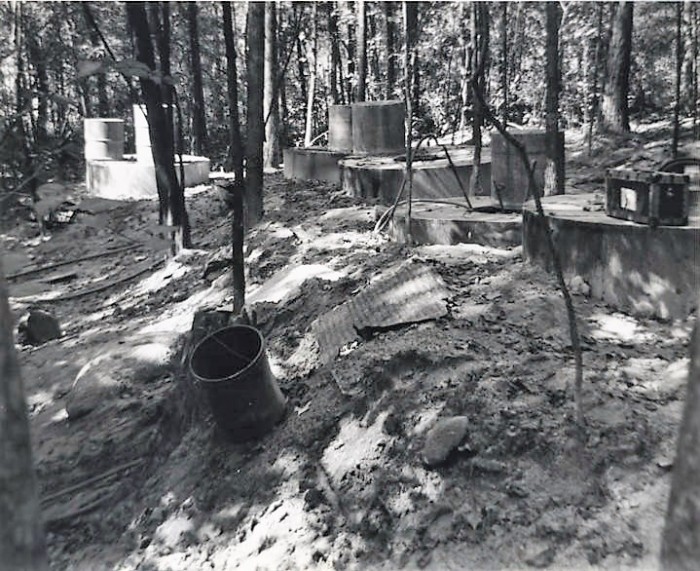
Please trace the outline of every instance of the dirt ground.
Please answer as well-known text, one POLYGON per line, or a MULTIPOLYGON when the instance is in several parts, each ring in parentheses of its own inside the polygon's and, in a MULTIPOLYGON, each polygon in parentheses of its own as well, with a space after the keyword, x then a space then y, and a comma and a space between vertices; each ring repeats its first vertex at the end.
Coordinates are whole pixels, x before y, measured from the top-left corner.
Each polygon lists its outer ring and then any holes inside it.
MULTIPOLYGON (((35 305, 55 314, 65 335, 36 347, 18 346, 29 407, 52 569, 100 570, 513 569, 652 569, 656 567, 688 364, 687 350, 692 320, 665 322, 628 316, 579 293, 574 298, 584 342, 584 403, 588 426, 582 441, 574 430, 572 398, 573 361, 563 303, 551 277, 523 262, 519 248, 504 250, 474 246, 406 247, 373 233, 374 209, 326 185, 285 181, 279 173, 265 178, 265 220, 248 236, 246 255, 249 302, 266 340, 268 357, 287 401, 286 417, 269 435, 254 443, 233 444, 217 429, 200 394, 184 375, 183 354, 194 313, 201 308, 231 308, 231 283, 224 263, 230 229, 220 192, 212 185, 187 190, 194 248, 171 260, 157 234, 155 201, 115 202, 87 198, 79 186, 74 190, 82 208, 72 223, 40 240, 36 224, 19 218, 0 234, 6 274, 124 246, 119 252, 10 280, 11 304, 17 316, 35 305), (312 336, 313 321, 360 292, 379 277, 408 261, 438 274, 450 293, 445 317, 356 337, 329 363, 321 364, 312 336), (438 420, 466 416, 466 436, 444 463, 432 467, 425 464, 427 434, 438 420)), ((653 142, 659 135, 651 129, 635 139, 605 142, 589 159, 573 137, 567 167, 572 191, 602 190, 602 168, 619 160, 638 166, 657 163, 667 149, 653 142)))

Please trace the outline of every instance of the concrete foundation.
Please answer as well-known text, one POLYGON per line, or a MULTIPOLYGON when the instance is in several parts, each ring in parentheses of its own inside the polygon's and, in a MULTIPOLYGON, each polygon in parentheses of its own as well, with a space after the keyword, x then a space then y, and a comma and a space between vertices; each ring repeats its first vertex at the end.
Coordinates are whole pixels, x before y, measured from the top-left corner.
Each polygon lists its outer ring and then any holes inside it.
MULTIPOLYGON (((157 198, 155 170, 154 165, 138 161, 134 155, 125 155, 124 160, 91 160, 87 164, 86 186, 91 195, 109 199, 132 200, 157 198)), ((185 186, 191 186, 207 183, 209 179, 210 162, 208 158, 195 156, 183 155, 185 186)), ((179 180, 180 176, 179 161, 176 156, 175 169, 179 180)))
MULTIPOLYGON (((638 315, 654 316, 666 319, 686 318, 697 303, 700 280, 700 216, 690 216, 689 226, 661 226, 655 228, 609 217, 596 206, 593 194, 552 196, 544 198, 543 204, 552 229, 567 281, 578 276, 578 283, 586 282, 592 296, 603 300, 616 308, 638 315)), ((545 241, 544 226, 537 216, 533 202, 527 202, 523 208, 523 254, 526 259, 551 271, 551 261, 545 241)))
POLYGON ((283 150, 284 163, 284 178, 295 180, 318 180, 336 184, 340 184, 341 176, 339 160, 346 157, 348 153, 334 151, 321 147, 310 147, 306 148, 294 147, 283 150))
MULTIPOLYGON (((411 215, 411 238, 414 244, 429 244, 452 245, 463 243, 470 243, 493 247, 504 248, 521 245, 522 221, 520 213, 492 213, 467 210, 465 198, 448 198, 438 203, 432 202, 413 202, 411 215)), ((405 242, 407 238, 405 219, 406 205, 400 205, 388 226, 389 236, 398 241, 405 242)), ((480 196, 470 199, 474 208, 483 208, 491 205, 491 200, 487 197, 480 196)))
MULTIPOLYGON (((349 195, 371 199, 378 199, 383 203, 389 205, 393 202, 402 185, 405 162, 397 159, 403 155, 393 156, 349 157, 340 161, 342 169, 342 187, 349 195)), ((444 152, 436 147, 428 147, 432 160, 417 160, 413 162, 413 198, 439 198, 462 197, 463 194, 454 172, 445 156, 444 152)), ((472 172, 473 148, 454 148, 448 149, 463 187, 468 190, 472 172)), ((483 194, 489 194, 491 183, 491 158, 488 151, 483 151, 481 159, 481 185, 483 194)))

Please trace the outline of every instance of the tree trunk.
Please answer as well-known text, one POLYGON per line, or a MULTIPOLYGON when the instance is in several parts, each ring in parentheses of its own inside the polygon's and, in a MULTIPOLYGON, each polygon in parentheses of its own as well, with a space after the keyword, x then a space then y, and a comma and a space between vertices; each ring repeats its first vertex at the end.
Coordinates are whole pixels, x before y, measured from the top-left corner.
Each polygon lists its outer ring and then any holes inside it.
MULTIPOLYGON (((174 252, 178 253, 181 249, 191 247, 189 223, 185 206, 183 187, 178 183, 174 163, 174 142, 172 123, 169 124, 158 84, 150 78, 139 78, 143 98, 146 107, 150 138, 156 174, 156 183, 160 205, 160 222, 174 228, 174 252)), ((136 59, 155 72, 155 60, 146 10, 143 2, 126 2, 127 17, 136 41, 136 59)))
POLYGON ((38 490, 32 456, 29 423, 23 385, 15 349, 12 330, 14 321, 8 303, 8 295, 2 270, 0 265, 0 458, 0 531, 0 568, 21 571, 36 571, 48 569, 45 539, 41 519, 38 490))
MULTIPOLYGON (((295 42, 296 43, 297 61, 297 72, 299 80, 299 84, 301 99, 301 101, 307 102, 307 80, 304 66, 305 60, 301 34, 297 34, 295 42)), ((294 3, 292 4, 295 14, 295 20, 298 16, 299 21, 303 20, 304 5, 299 3, 294 3), (297 11, 301 12, 297 16, 297 11)))
MULTIPOLYGON (((107 92, 107 82, 106 73, 95 74, 95 80, 97 84, 97 97, 98 101, 97 112, 99 117, 109 117, 109 104, 107 92)), ((90 42, 94 50, 100 52, 102 48, 100 39, 98 34, 92 23, 89 13, 89 7, 87 3, 80 3, 88 33, 90 42)))
POLYGON ((501 5, 501 19, 500 24, 502 61, 501 62, 501 88, 503 100, 502 104, 501 115, 502 121, 504 125, 508 126, 508 90, 509 86, 508 75, 508 28, 507 24, 508 20, 508 2, 502 0, 501 5))
POLYGON ((316 86, 317 66, 317 26, 316 22, 317 12, 317 4, 313 2, 311 8, 312 12, 311 16, 312 24, 309 41, 310 47, 307 47, 307 53, 309 56, 309 78, 307 95, 304 147, 310 147, 313 138, 314 116, 314 106, 316 86))
POLYGON ((367 93, 366 97, 371 100, 373 99, 382 98, 381 94, 377 92, 377 85, 381 75, 379 62, 380 58, 379 50, 380 48, 377 41, 377 14, 374 10, 367 13, 367 27, 369 31, 369 36, 370 42, 368 46, 369 55, 368 58, 368 80, 366 80, 367 88, 367 93))
MULTIPOLYGON (((355 64, 356 52, 355 30, 351 16, 345 19, 346 23, 347 35, 347 69, 345 77, 346 77, 346 96, 348 104, 352 103, 354 100, 354 91, 353 87, 356 83, 357 79, 355 75, 356 68, 355 64)), ((353 0, 349 0, 347 4, 352 15, 354 6, 353 0)))
POLYGON ((607 70, 607 78, 602 107, 602 126, 604 130, 620 133, 626 133, 630 131, 628 105, 629 79, 631 59, 633 17, 633 1, 620 0, 613 28, 609 51, 607 70))
POLYGON ((407 110, 405 122, 405 165, 404 178, 407 194, 405 226, 408 237, 407 242, 411 243, 411 214, 413 179, 412 163, 413 159, 413 104, 411 95, 412 91, 412 82, 414 78, 413 69, 415 62, 416 28, 415 24, 417 7, 415 3, 403 1, 403 15, 405 31, 404 60, 404 94, 407 110))
POLYGON ((473 95, 472 100, 473 115, 472 126, 472 138, 474 147, 473 168, 473 173, 470 179, 470 195, 480 194, 482 189, 480 168, 482 141, 481 134, 484 120, 484 116, 480 101, 484 99, 484 72, 485 66, 482 62, 482 58, 486 58, 488 53, 486 49, 486 30, 488 26, 488 15, 486 3, 472 1, 471 38, 472 49, 471 54, 471 85, 473 90, 478 92, 481 96, 473 95))
POLYGON ((675 94, 673 120, 672 143, 672 157, 676 159, 678 152, 680 129, 681 89, 683 59, 682 38, 683 5, 680 1, 675 3, 676 21, 675 52, 675 94))
POLYGON ((36 35, 32 34, 28 34, 25 36, 27 43, 28 64, 34 69, 34 81, 35 89, 38 93, 38 100, 35 139, 38 144, 42 144, 47 141, 48 133, 48 107, 49 79, 45 60, 45 56, 36 35))
POLYGON ((397 37, 396 24, 394 18, 394 4, 390 1, 386 1, 381 3, 384 14, 385 24, 386 48, 387 67, 385 95, 386 99, 393 99, 397 78, 396 63, 396 35, 397 37))
POLYGON ((545 104, 546 108, 545 123, 550 149, 545 177, 544 195, 564 193, 564 158, 563 149, 557 143, 558 139, 560 115, 559 110, 559 98, 561 87, 561 75, 559 51, 559 33, 562 16, 562 8, 558 2, 546 2, 546 99, 545 104))
POLYGON ((696 320, 690 346, 690 362, 683 418, 680 426, 671 484, 671 490, 662 541, 660 568, 664 571, 692 571, 697 569, 700 558, 700 479, 698 475, 700 471, 700 325, 696 320))
POLYGON ((278 65, 277 48, 277 15, 276 4, 274 0, 265 2, 265 61, 264 94, 265 139, 264 150, 264 167, 277 168, 281 162, 279 136, 279 109, 276 89, 278 65))
MULTIPOLYGON (((411 90, 410 94, 413 114, 415 116, 420 116, 420 82, 418 58, 419 57, 416 49, 411 49, 411 90)), ((417 46, 418 30, 418 2, 406 2, 405 13, 407 35, 412 38, 412 46, 417 46)))
POLYGON ((467 20, 471 21, 473 17, 473 11, 465 1, 459 5, 460 13, 460 21, 464 23, 461 27, 462 32, 460 36, 462 61, 460 87, 460 100, 461 104, 459 126, 459 131, 466 131, 468 124, 468 114, 471 94, 470 83, 472 54, 473 48, 471 37, 471 25, 467 25, 467 20))
POLYGON ((229 145, 226 162, 226 169, 234 171, 236 181, 242 186, 244 181, 243 162, 243 152, 238 105, 238 75, 237 68, 234 31, 231 1, 222 0, 225 49, 227 64, 227 89, 229 109, 229 145))
POLYGON ((264 122, 263 105, 264 89, 265 7, 265 2, 249 2, 248 6, 246 39, 247 47, 247 116, 246 139, 246 174, 245 197, 245 228, 250 228, 259 222, 263 215, 263 156, 264 122))
POLYGON ((599 73, 602 36, 603 8, 603 3, 597 3, 596 7, 597 13, 597 33, 595 39, 595 48, 591 51, 593 59, 592 63, 588 66, 591 70, 592 77, 590 94, 588 99, 589 103, 588 130, 587 140, 588 150, 588 156, 592 154, 593 129, 595 121, 598 116, 599 103, 598 82, 599 73))
POLYGON ((198 10, 196 2, 188 2, 187 7, 188 27, 190 54, 190 62, 192 74, 193 122, 192 143, 192 147, 194 154, 202 156, 206 155, 208 143, 207 139, 206 118, 204 100, 201 61, 198 28, 198 10))
POLYGON ((698 76, 700 75, 698 72, 698 33, 697 10, 697 6, 695 2, 691 3, 692 13, 691 17, 692 35, 692 45, 693 79, 692 90, 691 88, 692 98, 691 109, 693 120, 693 135, 694 139, 697 139, 699 135, 698 130, 698 76))
POLYGON ((334 1, 326 4, 328 12, 328 29, 330 44, 330 82, 331 100, 333 104, 337 104, 341 103, 341 99, 342 87, 339 91, 338 84, 338 75, 341 64, 340 52, 338 42, 338 21, 336 9, 334 1))
POLYGON ((355 4, 357 12, 357 68, 356 101, 361 102, 366 101, 367 54, 367 42, 366 31, 367 23, 366 6, 364 0, 356 0, 355 4))
MULTIPOLYGON (((151 28, 154 32, 158 55, 159 69, 163 76, 171 76, 170 57, 170 10, 168 2, 149 2, 148 6, 151 28)), ((171 125, 173 118, 171 85, 163 84, 161 87, 161 96, 166 107, 168 118, 171 125)))

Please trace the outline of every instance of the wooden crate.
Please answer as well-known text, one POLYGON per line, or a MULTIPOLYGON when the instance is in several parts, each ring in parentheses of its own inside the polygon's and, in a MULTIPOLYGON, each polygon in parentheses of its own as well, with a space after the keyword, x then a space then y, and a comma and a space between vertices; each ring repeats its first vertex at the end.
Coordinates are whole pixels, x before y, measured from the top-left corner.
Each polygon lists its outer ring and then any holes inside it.
POLYGON ((653 226, 660 225, 682 226, 688 223, 689 196, 688 191, 689 177, 683 174, 655 171, 644 171, 628 169, 609 169, 606 174, 606 213, 610 216, 653 226))

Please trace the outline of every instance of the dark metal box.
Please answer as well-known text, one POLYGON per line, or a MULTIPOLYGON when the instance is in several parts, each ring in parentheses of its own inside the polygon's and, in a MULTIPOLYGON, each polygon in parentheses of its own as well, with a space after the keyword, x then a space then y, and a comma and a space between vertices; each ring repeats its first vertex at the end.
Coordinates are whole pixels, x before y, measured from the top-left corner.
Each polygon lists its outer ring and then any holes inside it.
POLYGON ((689 176, 682 174, 654 171, 646 171, 616 168, 608 170, 606 174, 606 213, 610 216, 653 226, 660 225, 682 226, 688 224, 689 192, 688 194, 689 176))

